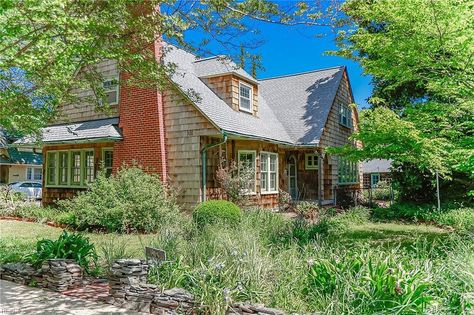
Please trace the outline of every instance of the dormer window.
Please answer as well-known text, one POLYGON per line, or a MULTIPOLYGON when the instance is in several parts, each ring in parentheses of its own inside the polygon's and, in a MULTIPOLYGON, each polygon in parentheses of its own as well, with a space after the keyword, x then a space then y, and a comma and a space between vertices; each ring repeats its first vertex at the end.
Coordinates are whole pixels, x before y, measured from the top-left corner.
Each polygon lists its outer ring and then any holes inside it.
POLYGON ((114 105, 118 104, 119 100, 119 88, 118 79, 116 76, 115 78, 111 78, 104 81, 103 82, 103 86, 106 97, 109 106, 110 105, 114 105))
POLYGON ((252 97, 253 91, 252 87, 241 82, 239 84, 239 110, 247 112, 252 113, 252 97))

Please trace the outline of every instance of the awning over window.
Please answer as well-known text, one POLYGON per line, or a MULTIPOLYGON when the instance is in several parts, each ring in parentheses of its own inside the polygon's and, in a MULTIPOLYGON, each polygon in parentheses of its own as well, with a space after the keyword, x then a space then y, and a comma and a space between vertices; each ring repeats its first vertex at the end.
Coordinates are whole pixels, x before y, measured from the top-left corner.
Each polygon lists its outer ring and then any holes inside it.
POLYGON ((104 119, 52 126, 41 129, 39 136, 31 136, 22 138, 14 142, 14 145, 21 146, 26 146, 46 144, 77 143, 81 143, 105 141, 117 141, 123 139, 118 127, 118 118, 111 118, 109 119, 104 119))

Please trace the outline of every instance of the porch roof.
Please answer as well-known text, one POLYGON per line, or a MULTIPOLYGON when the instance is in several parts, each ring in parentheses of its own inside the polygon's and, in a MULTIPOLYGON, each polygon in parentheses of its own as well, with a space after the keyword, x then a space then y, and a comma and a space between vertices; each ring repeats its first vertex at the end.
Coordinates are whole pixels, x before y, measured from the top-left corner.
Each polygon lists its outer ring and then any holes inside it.
POLYGON ((22 138, 14 142, 14 145, 20 146, 27 145, 32 145, 41 143, 46 144, 72 143, 85 142, 91 142, 100 140, 107 141, 112 141, 121 140, 122 136, 118 128, 118 118, 108 118, 110 119, 105 119, 58 125, 51 126, 41 129, 39 133, 39 137, 32 136, 22 138))

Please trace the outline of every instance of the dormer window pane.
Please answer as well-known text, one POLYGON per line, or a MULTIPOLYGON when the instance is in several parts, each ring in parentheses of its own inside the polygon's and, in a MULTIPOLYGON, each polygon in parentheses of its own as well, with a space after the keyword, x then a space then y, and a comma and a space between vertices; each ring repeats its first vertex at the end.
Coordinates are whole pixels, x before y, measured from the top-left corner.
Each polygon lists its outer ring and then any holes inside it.
POLYGON ((114 79, 109 79, 104 81, 103 84, 104 91, 106 95, 107 101, 109 105, 114 105, 118 104, 119 98, 119 91, 118 78, 112 78, 114 79))
POLYGON ((252 94, 252 87, 244 84, 240 82, 239 91, 239 106, 240 110, 244 111, 251 112, 252 94))

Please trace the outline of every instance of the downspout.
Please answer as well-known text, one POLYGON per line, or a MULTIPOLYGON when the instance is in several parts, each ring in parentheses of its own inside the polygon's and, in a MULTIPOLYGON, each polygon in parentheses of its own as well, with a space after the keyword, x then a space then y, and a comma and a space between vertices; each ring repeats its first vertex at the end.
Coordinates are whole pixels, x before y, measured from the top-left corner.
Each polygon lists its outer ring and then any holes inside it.
POLYGON ((206 171, 207 167, 206 163, 207 159, 207 150, 220 145, 226 143, 228 139, 228 136, 226 132, 222 131, 221 131, 223 138, 222 140, 216 143, 211 143, 204 146, 201 150, 202 171, 201 198, 201 202, 206 201, 206 188, 207 176, 206 171))

